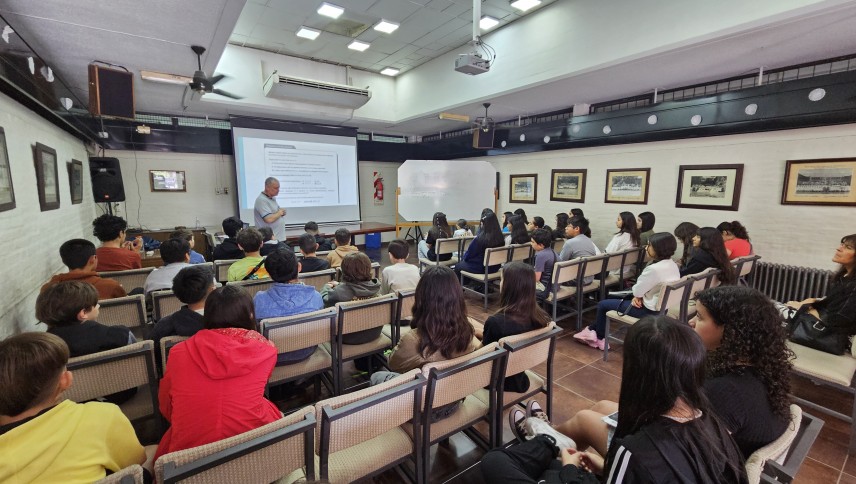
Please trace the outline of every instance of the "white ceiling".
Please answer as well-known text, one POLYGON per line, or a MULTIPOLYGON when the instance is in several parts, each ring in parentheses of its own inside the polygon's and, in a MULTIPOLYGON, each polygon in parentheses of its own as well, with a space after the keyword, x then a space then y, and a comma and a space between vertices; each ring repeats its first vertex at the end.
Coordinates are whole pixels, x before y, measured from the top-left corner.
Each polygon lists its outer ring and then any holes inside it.
MULTIPOLYGON (((403 24, 391 36, 368 29, 357 37, 373 45, 363 54, 346 48, 349 38, 325 32, 314 42, 298 38, 293 33, 301 24, 320 29, 331 28, 315 11, 322 0, 140 0, 113 0, 109 2, 70 0, 2 0, 0 11, 77 95, 84 107, 88 98, 87 65, 95 59, 122 65, 137 74, 141 69, 189 75, 195 70, 195 57, 188 46, 198 44, 210 49, 203 58, 203 70, 212 74, 228 42, 359 67, 375 72, 388 65, 411 70, 406 76, 420 76, 436 69, 452 71, 447 57, 470 38, 470 0, 332 0, 346 9, 346 18, 370 25, 382 17, 403 24)), ((454 101, 444 98, 442 89, 429 94, 429 106, 403 120, 390 113, 389 121, 361 121, 346 123, 367 131, 394 134, 428 134, 467 126, 435 118, 441 110, 477 116, 483 112, 481 102, 492 101, 491 116, 497 120, 561 109, 580 103, 592 103, 644 93, 654 88, 665 89, 757 71, 757 67, 775 68, 856 52, 856 1, 820 0, 807 14, 746 23, 708 37, 690 39, 680 45, 670 45, 544 81, 521 81, 511 88, 454 101)), ((138 75, 135 79, 136 110, 152 113, 224 116, 235 111, 227 105, 201 102, 184 109, 182 87, 142 82, 138 75)), ((504 0, 485 0, 482 12, 509 22, 518 19, 504 0)), ((551 15, 549 1, 527 15, 551 15)), ((573 55, 594 53, 596 46, 578 46, 573 55)), ((671 22, 680 22, 679 16, 651 29, 668 29, 671 22)), ((592 0, 554 0, 556 8, 562 2, 596 2, 592 0)), ((680 14, 711 15, 716 13, 700 10, 680 14)), ((480 79, 460 75, 461 83, 480 79)), ((500 51, 498 62, 510 62, 500 51)), ((556 58, 545 63, 564 61, 556 58)))

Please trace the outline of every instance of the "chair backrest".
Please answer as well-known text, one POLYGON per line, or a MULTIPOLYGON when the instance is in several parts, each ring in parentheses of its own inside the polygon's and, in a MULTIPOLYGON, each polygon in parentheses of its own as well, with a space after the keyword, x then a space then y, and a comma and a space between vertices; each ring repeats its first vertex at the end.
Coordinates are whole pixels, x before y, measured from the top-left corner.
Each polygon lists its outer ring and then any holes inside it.
POLYGON ((373 262, 372 261, 371 266, 373 273, 374 278, 380 278, 380 263, 378 262, 373 262))
POLYGON ((147 277, 154 269, 154 267, 147 267, 146 268, 118 271, 113 271, 99 272, 98 275, 103 278, 110 278, 120 283, 126 291, 130 291, 136 288, 143 288, 147 277))
POLYGON ((528 332, 502 338, 498 342, 499 346, 509 352, 505 362, 505 375, 514 375, 533 368, 548 361, 551 356, 551 350, 554 346, 554 341, 563 330, 556 327, 555 322, 551 321, 546 327, 528 332))
POLYGON ((502 377, 502 358, 508 353, 503 349, 499 348, 497 343, 491 343, 469 354, 449 360, 424 365, 422 369, 423 374, 428 378, 428 386, 426 393, 425 411, 459 401, 483 388, 488 388, 491 393, 496 391, 502 377))
POLYGON ((750 255, 748 256, 741 257, 733 261, 738 277, 742 278, 747 276, 753 272, 756 263, 761 257, 758 255, 750 255))
POLYGON ((530 243, 523 244, 513 244, 508 246, 510 253, 508 259, 509 262, 514 261, 528 261, 532 258, 533 254, 533 249, 530 243))
POLYGON ((510 249, 510 246, 505 246, 501 247, 491 248, 486 249, 484 256, 484 266, 487 267, 503 264, 508 261, 510 249))
MULTIPOLYGON (((821 431, 824 421, 807 413, 801 412, 801 416, 796 434, 790 443, 784 454, 777 459, 768 459, 764 464, 761 481, 767 483, 789 483, 793 481, 813 444, 821 431)), ((792 419, 795 412, 794 407, 797 405, 791 405, 791 411, 792 419)))
POLYGON ((159 457, 154 466, 156 481, 168 484, 179 482, 210 484, 225 482, 274 482, 302 468, 308 480, 314 480, 314 433, 316 421, 313 407, 306 407, 276 421, 244 433, 225 439, 197 447, 165 454, 159 457))
POLYGON ((398 290, 398 321, 400 322, 403 320, 412 319, 413 313, 413 308, 415 301, 415 289, 398 290))
POLYGON ((584 257, 581 258, 584 262, 582 278, 603 274, 606 270, 606 266, 610 256, 609 254, 600 254, 600 255, 584 257))
POLYGON ((332 252, 334 251, 330 250, 327 250, 329 251, 318 251, 316 252, 316 256, 319 258, 325 258, 332 252))
POLYGON ((552 276, 553 276, 552 283, 553 290, 557 291, 560 285, 570 281, 574 281, 578 280, 580 272, 585 262, 584 258, 577 258, 567 261, 558 261, 554 264, 552 276))
POLYGON ((684 297, 689 290, 693 282, 693 275, 688 275, 677 280, 663 285, 661 288, 657 302, 657 308, 660 314, 665 314, 670 308, 679 306, 684 299, 684 297))
POLYGON ((687 300, 694 299, 698 293, 709 287, 714 277, 721 272, 719 269, 711 267, 699 273, 692 275, 693 282, 690 287, 687 296, 687 300))
POLYGON ((144 475, 142 466, 135 464, 122 469, 112 474, 108 475, 104 478, 95 482, 95 484, 144 484, 144 475))
POLYGON ((132 329, 144 326, 147 320, 144 294, 136 295, 104 300, 99 300, 100 310, 98 318, 98 322, 107 326, 113 326, 122 325, 132 329))
POLYGON ((606 270, 610 272, 617 270, 623 267, 623 262, 625 258, 625 252, 619 252, 617 253, 612 253, 608 254, 607 265, 606 270))
POLYGON ((307 272, 298 274, 298 280, 306 285, 314 286, 316 290, 320 292, 323 288, 323 286, 334 279, 336 273, 336 269, 326 269, 326 270, 311 272, 307 272))
POLYGON ((215 275, 218 282, 222 283, 226 283, 228 280, 228 270, 231 265, 240 259, 224 259, 214 261, 215 275))
POLYGON ((165 370, 167 363, 169 353, 172 348, 179 343, 188 339, 190 337, 173 335, 161 338, 159 342, 160 350, 161 362, 161 366, 162 370, 165 370))
POLYGON ((465 237, 460 237, 460 253, 462 254, 467 251, 469 247, 475 238, 475 236, 463 236, 465 237))
POLYGON ((790 419, 783 434, 772 442, 762 447, 754 452, 746 459, 745 466, 747 474, 750 484, 757 484, 761 481, 761 476, 765 463, 769 460, 776 460, 784 456, 796 436, 801 424, 802 416, 801 408, 794 404, 790 404, 790 419))
POLYGON ((643 254, 647 253, 643 248, 633 247, 622 252, 625 256, 623 263, 623 266, 637 265, 644 260, 643 254))
POLYGON ((262 279, 242 281, 236 281, 228 282, 227 285, 236 285, 242 287, 253 298, 257 292, 264 290, 268 290, 274 283, 273 279, 267 278, 262 279))
POLYGON ((155 323, 165 316, 170 315, 181 309, 182 303, 175 295, 172 290, 163 290, 159 291, 154 291, 150 293, 152 300, 152 319, 155 323))
POLYGON ((61 397, 80 403, 133 388, 148 385, 150 392, 148 403, 141 408, 135 408, 135 415, 126 415, 132 420, 140 417, 157 413, 157 377, 154 360, 154 343, 150 339, 126 346, 70 359, 67 365, 67 369, 74 372, 74 383, 61 397))
POLYGON ((276 345, 278 353, 290 352, 312 347, 326 342, 332 344, 334 335, 337 312, 336 308, 327 308, 317 311, 285 317, 263 319, 260 324, 260 331, 265 337, 276 345))
POLYGON ((315 404, 315 413, 318 420, 319 438, 316 447, 320 460, 320 479, 331 482, 352 482, 383 469, 404 457, 419 454, 420 438, 411 439, 401 428, 404 423, 412 422, 415 437, 420 435, 419 424, 422 398, 427 379, 416 369, 379 384, 358 391, 320 401, 315 404), (331 457, 341 452, 340 458, 335 459, 336 466, 330 469, 331 457), (360 446, 366 449, 361 452, 342 452, 360 446))
POLYGON ((460 242, 460 238, 444 238, 442 239, 436 239, 434 251, 437 256, 448 254, 451 254, 459 250, 460 242))
POLYGON ((336 307, 338 311, 337 335, 344 335, 379 327, 389 324, 394 324, 397 316, 397 306, 398 296, 394 294, 387 295, 361 300, 337 303, 336 307))
POLYGON ((558 238, 553 240, 552 249, 558 253, 561 252, 562 248, 563 248, 565 243, 566 243, 566 239, 562 238, 558 238))

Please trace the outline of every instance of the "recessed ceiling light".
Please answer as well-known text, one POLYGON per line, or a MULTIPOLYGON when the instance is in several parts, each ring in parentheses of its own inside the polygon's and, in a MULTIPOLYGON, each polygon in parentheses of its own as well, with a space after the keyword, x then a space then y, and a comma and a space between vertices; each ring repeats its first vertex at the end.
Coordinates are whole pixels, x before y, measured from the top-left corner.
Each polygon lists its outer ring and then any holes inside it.
POLYGON ((374 26, 374 30, 389 34, 395 31, 399 26, 399 24, 382 19, 379 23, 374 26))
POLYGON ((488 30, 494 27, 499 24, 499 20, 489 16, 483 16, 480 20, 479 25, 482 30, 488 30))
POLYGON ((815 88, 810 92, 808 96, 810 100, 814 102, 822 100, 825 97, 826 93, 825 89, 821 88, 815 88))
POLYGON ((612 130, 610 126, 609 125, 605 125, 604 127, 603 125, 602 132, 605 134, 610 134, 612 130))
POLYGON ((690 121, 693 126, 698 126, 702 121, 702 116, 697 114, 692 116, 690 121))
POLYGON ((321 15, 336 19, 344 12, 343 8, 336 5, 325 2, 323 2, 316 12, 321 15))
POLYGON ((541 4, 541 0, 512 0, 510 3, 511 7, 515 8, 523 12, 524 12, 540 4, 541 4))
POLYGON ((650 125, 654 125, 658 122, 658 118, 657 115, 653 114, 647 118, 647 123, 650 125))
POLYGON ((744 110, 745 114, 750 115, 750 116, 756 114, 758 108, 757 104, 753 103, 748 105, 744 108, 744 110))
POLYGON ((296 36, 312 40, 316 39, 319 36, 321 32, 317 30, 301 26, 299 30, 296 32, 296 36))
POLYGON ((364 51, 370 47, 370 44, 356 40, 353 40, 348 46, 349 49, 356 50, 361 52, 364 51))
POLYGON ((387 67, 380 72, 381 74, 389 76, 395 76, 400 72, 399 69, 391 68, 392 67, 387 67))

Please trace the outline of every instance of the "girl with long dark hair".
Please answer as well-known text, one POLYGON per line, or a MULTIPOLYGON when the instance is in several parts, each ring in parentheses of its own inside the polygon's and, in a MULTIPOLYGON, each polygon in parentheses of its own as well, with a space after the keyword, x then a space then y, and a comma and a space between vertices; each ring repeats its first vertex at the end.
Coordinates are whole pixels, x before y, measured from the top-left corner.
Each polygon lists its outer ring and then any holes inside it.
POLYGON ((716 228, 721 232, 729 258, 734 259, 741 257, 747 256, 752 254, 752 246, 746 228, 738 221, 722 222, 716 228))
POLYGON ((692 239, 692 243, 695 250, 685 266, 680 271, 681 276, 699 273, 711 267, 721 270, 718 278, 721 284, 726 285, 736 284, 736 274, 726 252, 725 246, 720 231, 712 227, 704 227, 699 229, 697 233, 692 239))
POLYGON ((556 228, 553 230, 552 235, 554 239, 566 239, 565 229, 567 226, 569 219, 568 213, 557 213, 556 216, 556 228))
POLYGON ((644 246, 648 244, 648 239, 654 232, 654 227, 656 218, 652 212, 647 211, 640 213, 637 217, 637 224, 640 234, 640 246, 644 246))
MULTIPOLYGON (((640 246, 640 233, 637 225, 636 218, 631 212, 621 212, 616 220, 616 226, 619 230, 613 237, 605 249, 604 253, 613 253, 622 252, 629 249, 640 246)), ((623 270, 624 274, 632 273, 634 266, 629 265, 611 272, 612 275, 620 276, 623 270)))
POLYGON ((514 215, 509 218, 509 220, 511 227, 511 233, 504 238, 505 245, 518 244, 524 244, 529 243, 530 238, 529 237, 526 224, 522 216, 514 215))
POLYGON ((513 214, 522 218, 524 225, 525 226, 529 224, 529 222, 528 218, 524 209, 520 208, 517 208, 513 213, 513 214))
MULTIPOLYGON (((433 216, 432 221, 432 225, 427 234, 425 239, 419 241, 418 246, 418 254, 419 258, 426 258, 432 260, 436 260, 436 254, 434 250, 434 246, 437 239, 452 237, 452 231, 448 223, 446 214, 442 212, 436 212, 433 216)), ((452 257, 452 253, 440 255, 440 261, 448 260, 452 257)))
POLYGON ((674 236, 682 243, 683 249, 682 255, 678 263, 681 267, 685 267, 691 256, 694 251, 692 240, 698 232, 699 227, 693 223, 689 222, 682 222, 673 231, 674 236))
POLYGON ((510 217, 514 215, 513 212, 507 211, 503 213, 502 232, 506 233, 510 232, 510 217))
MULTIPOLYGON (((460 278, 460 272, 464 271, 478 273, 484 273, 485 269, 484 264, 484 255, 486 250, 490 248, 502 247, 504 244, 504 240, 496 215, 492 212, 485 215, 480 222, 480 232, 472 242, 460 261, 455 266, 454 270, 456 275, 460 278)), ((500 264, 488 268, 490 273, 496 272, 500 268, 500 264)))

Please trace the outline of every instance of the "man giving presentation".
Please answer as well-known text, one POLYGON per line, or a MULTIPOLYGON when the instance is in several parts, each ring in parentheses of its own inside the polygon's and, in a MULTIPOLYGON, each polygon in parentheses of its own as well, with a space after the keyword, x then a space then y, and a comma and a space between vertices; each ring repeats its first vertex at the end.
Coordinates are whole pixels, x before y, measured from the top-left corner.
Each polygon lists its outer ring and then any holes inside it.
POLYGON ((279 193, 280 187, 279 181, 274 177, 270 177, 265 180, 264 189, 255 201, 254 210, 254 219, 256 228, 265 227, 270 227, 273 232, 274 236, 277 240, 286 240, 284 215, 286 215, 286 210, 278 205, 276 198, 279 193))

